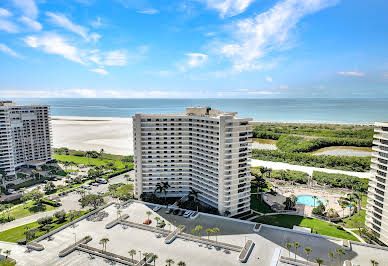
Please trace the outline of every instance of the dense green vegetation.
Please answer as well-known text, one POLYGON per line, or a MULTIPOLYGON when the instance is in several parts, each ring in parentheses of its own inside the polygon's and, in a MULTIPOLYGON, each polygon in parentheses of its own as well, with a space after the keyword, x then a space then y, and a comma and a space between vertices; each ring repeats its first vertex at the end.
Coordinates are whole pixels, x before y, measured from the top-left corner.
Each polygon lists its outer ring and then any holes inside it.
POLYGON ((268 161, 283 162, 298 165, 310 166, 315 167, 336 169, 350 171, 364 172, 370 170, 370 157, 337 156, 323 155, 314 155, 299 153, 293 153, 270 150, 262 150, 254 149, 252 152, 252 158, 262 160, 268 161))
POLYGON ((307 139, 303 137, 298 136, 286 135, 281 135, 276 143, 279 150, 286 152, 309 152, 314 151, 318 149, 333 146, 346 146, 367 147, 372 147, 372 139, 364 139, 342 138, 319 138, 307 139))
POLYGON ((313 174, 313 180, 314 180, 320 185, 328 185, 332 187, 342 188, 346 188, 356 190, 362 192, 366 192, 368 189, 368 179, 364 179, 353 176, 341 174, 332 173, 328 173, 316 171, 314 171, 313 174))
POLYGON ((47 204, 36 204, 36 202, 32 201, 30 201, 15 208, 3 214, 4 218, 9 215, 9 216, 15 218, 13 219, 18 219, 41 212, 43 212, 50 211, 55 209, 56 208, 47 204))
POLYGON ((311 136, 325 137, 344 138, 350 138, 357 139, 372 140, 374 132, 373 131, 373 126, 346 125, 310 124, 298 124, 276 123, 262 123, 254 127, 253 132, 253 138, 274 139, 279 139, 281 135, 286 134, 302 135, 311 136))
POLYGON ((75 150, 73 150, 66 148, 58 148, 54 149, 55 154, 64 155, 72 155, 80 157, 86 157, 90 154, 90 158, 97 158, 101 159, 117 161, 121 161, 125 163, 128 163, 133 162, 133 156, 114 155, 112 154, 104 153, 102 149, 100 152, 94 151, 87 152, 75 150))
POLYGON ((94 158, 81 157, 72 155, 66 155, 54 154, 54 158, 60 162, 72 162, 76 164, 82 164, 87 165, 89 164, 95 166, 104 166, 110 164, 108 163, 113 163, 117 169, 124 169, 125 167, 124 163, 121 161, 105 160, 107 159, 102 160, 94 158))
POLYGON ((311 228, 313 233, 335 237, 339 238, 352 240, 355 241, 360 241, 351 234, 345 231, 342 227, 320 220, 312 218, 293 215, 286 215, 282 214, 284 215, 280 215, 262 216, 255 219, 254 218, 254 222, 273 225, 292 229, 294 225, 311 228))
MULTIPOLYGON (((293 181, 297 183, 304 184, 306 184, 308 180, 309 175, 307 173, 299 171, 287 170, 269 170, 271 171, 266 174, 264 174, 264 176, 286 181, 293 181)), ((265 167, 252 167, 251 171, 252 171, 253 174, 261 174, 262 172, 265 167)))
POLYGON ((43 225, 38 223, 39 222, 34 222, 26 224, 4 231, 0 232, 0 241, 13 242, 15 243, 22 239, 25 239, 27 232, 30 232, 29 236, 30 236, 29 240, 32 240, 41 236, 50 231, 54 230, 59 227, 87 213, 87 211, 79 211, 76 216, 70 217, 71 213, 67 214, 67 215, 65 220, 60 220, 55 217, 51 221, 48 228, 43 225))

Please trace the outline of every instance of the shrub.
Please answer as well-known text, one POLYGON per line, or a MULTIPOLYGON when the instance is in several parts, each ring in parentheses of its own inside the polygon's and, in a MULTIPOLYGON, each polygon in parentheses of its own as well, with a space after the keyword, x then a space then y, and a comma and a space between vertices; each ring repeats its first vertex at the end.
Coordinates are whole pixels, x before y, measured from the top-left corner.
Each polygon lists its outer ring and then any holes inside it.
POLYGON ((66 218, 66 212, 63 210, 59 211, 58 211, 54 213, 54 217, 55 217, 60 221, 58 222, 63 222, 66 218))
POLYGON ((20 245, 24 245, 28 242, 27 241, 25 237, 24 238, 17 240, 17 244, 20 245))
POLYGON ((370 157, 341 156, 319 155, 316 156, 314 155, 299 153, 291 153, 273 150, 264 150, 254 149, 252 152, 252 158, 262 160, 280 162, 284 162, 292 164, 334 169, 344 170, 348 171, 365 172, 370 170, 370 157))
POLYGON ((45 199, 41 199, 41 200, 40 202, 44 204, 51 205, 49 206, 57 207, 61 206, 61 204, 57 202, 45 199))
POLYGON ((47 217, 42 217, 37 220, 37 223, 43 226, 48 224, 52 223, 53 219, 53 217, 49 216, 45 216, 47 217))
POLYGON ((85 153, 81 151, 76 151, 72 153, 72 155, 81 157, 85 156, 85 153))
POLYGON ((368 189, 368 179, 364 179, 353 176, 341 174, 329 173, 314 171, 313 174, 313 180, 314 180, 320 185, 328 185, 332 187, 343 188, 353 189, 362 192, 366 192, 368 189))

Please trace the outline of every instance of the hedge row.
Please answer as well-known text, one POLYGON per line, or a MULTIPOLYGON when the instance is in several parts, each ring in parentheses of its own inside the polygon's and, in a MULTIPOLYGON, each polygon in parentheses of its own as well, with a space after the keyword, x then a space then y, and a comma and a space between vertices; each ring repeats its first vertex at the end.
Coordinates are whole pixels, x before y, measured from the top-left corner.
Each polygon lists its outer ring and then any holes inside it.
POLYGON ((275 144, 281 150, 287 152, 310 152, 322 148, 333 146, 346 146, 367 147, 372 147, 372 140, 361 139, 341 138, 321 138, 307 139, 303 137, 287 135, 282 135, 275 144))
POLYGON ((318 171, 314 171, 313 174, 313 180, 314 180, 320 185, 328 185, 332 187, 342 188, 346 188, 356 190, 362 192, 366 192, 368 189, 368 179, 359 178, 354 176, 346 175, 342 174, 328 173, 318 171))
POLYGON ((41 199, 40 202, 44 204, 51 205, 49 206, 57 207, 61 206, 61 204, 57 202, 46 199, 41 199))
POLYGON ((293 153, 283 152, 275 150, 265 150, 253 149, 252 154, 252 158, 261 160, 279 162, 283 162, 298 165, 309 166, 313 167, 326 168, 336 169, 350 171, 365 172, 370 170, 370 157, 339 156, 321 155, 313 155, 301 153, 293 153))

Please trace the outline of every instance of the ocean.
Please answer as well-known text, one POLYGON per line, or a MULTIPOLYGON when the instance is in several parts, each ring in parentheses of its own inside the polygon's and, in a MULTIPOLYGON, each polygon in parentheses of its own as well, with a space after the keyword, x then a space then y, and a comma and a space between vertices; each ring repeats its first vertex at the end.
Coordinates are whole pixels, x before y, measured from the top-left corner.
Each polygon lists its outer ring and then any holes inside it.
POLYGON ((28 104, 32 103, 41 104, 47 104, 51 105, 51 112, 52 116, 72 116, 95 117, 129 117, 137 113, 180 113, 184 112, 186 107, 208 106, 216 109, 238 112, 240 116, 253 118, 254 121, 273 122, 293 122, 318 123, 372 124, 377 121, 388 121, 388 99, 351 99, 305 98, 301 99, 291 98, 267 99, 112 99, 90 98, 66 99, 61 98, 49 99, 39 98, 41 99, 14 99, 15 102, 22 104, 28 104))

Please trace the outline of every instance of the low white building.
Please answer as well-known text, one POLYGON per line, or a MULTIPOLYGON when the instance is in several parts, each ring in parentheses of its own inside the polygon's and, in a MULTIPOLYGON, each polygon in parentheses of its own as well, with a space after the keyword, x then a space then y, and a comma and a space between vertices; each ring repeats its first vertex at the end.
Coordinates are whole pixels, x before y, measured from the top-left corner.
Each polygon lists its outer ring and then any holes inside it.
POLYGON ((50 107, 47 105, 18 105, 10 101, 0 101, 0 168, 6 171, 9 176, 15 176, 16 170, 23 166, 36 166, 41 165, 53 159, 53 155, 50 119, 50 107))
POLYGON ((187 108, 184 114, 137 114, 133 116, 134 159, 136 175, 135 186, 135 192, 138 197, 143 193, 154 193, 157 183, 168 182, 171 187, 168 190, 167 196, 176 197, 187 195, 191 189, 199 192, 198 200, 218 209, 221 214, 228 212, 233 215, 250 211, 250 169, 251 147, 250 139, 252 132, 252 127, 248 124, 251 119, 238 117, 235 112, 224 112, 205 107, 198 108, 187 108))
POLYGON ((374 139, 373 144, 374 144, 372 158, 372 177, 369 183, 367 207, 366 224, 370 229, 374 231, 382 242, 388 245, 388 121, 383 123, 376 123, 374 139))

